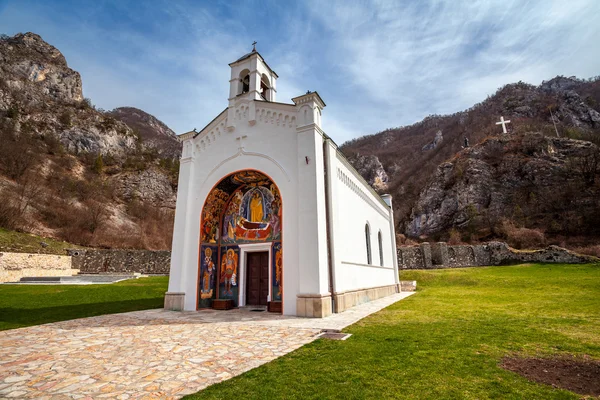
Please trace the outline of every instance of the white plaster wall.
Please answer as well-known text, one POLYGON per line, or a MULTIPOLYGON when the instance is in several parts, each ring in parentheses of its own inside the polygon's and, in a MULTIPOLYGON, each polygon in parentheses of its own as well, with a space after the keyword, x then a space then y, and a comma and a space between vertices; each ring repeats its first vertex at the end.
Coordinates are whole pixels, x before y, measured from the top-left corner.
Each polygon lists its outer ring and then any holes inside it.
POLYGON ((221 179, 238 170, 255 169, 268 175, 279 188, 282 200, 283 282, 283 314, 296 315, 296 297, 298 293, 327 293, 326 237, 324 227, 324 196, 320 193, 321 204, 315 200, 319 187, 322 193, 322 157, 314 148, 321 149, 320 138, 312 129, 305 133, 299 133, 296 124, 297 106, 258 102, 254 103, 255 123, 251 125, 252 112, 251 101, 237 101, 233 111, 235 126, 232 132, 226 128, 231 124, 226 119, 231 112, 224 113, 206 128, 194 139, 189 135, 184 137, 184 155, 182 159, 175 223, 169 292, 185 292, 184 310, 195 310, 197 305, 198 253, 201 210, 208 194, 221 179), (300 225, 309 227, 310 236, 300 225), (315 180, 312 185, 306 183, 311 177, 315 180), (319 235, 317 231, 323 225, 323 232, 319 235), (313 178, 320 175, 321 183, 313 178), (305 162, 307 155, 311 162, 305 162), (297 142, 303 136, 302 143, 297 142), (320 158, 321 164, 316 163, 320 158))
POLYGON ((392 246, 390 227, 390 210, 377 195, 372 193, 359 178, 357 172, 347 164, 341 155, 334 153, 331 170, 333 187, 331 191, 333 195, 332 206, 336 225, 334 235, 336 292, 340 292, 395 284, 394 259, 395 250, 392 246), (371 265, 368 264, 367 255, 365 228, 366 223, 370 224, 371 265), (380 230, 382 234, 383 262, 381 267, 379 252, 378 234, 380 230))

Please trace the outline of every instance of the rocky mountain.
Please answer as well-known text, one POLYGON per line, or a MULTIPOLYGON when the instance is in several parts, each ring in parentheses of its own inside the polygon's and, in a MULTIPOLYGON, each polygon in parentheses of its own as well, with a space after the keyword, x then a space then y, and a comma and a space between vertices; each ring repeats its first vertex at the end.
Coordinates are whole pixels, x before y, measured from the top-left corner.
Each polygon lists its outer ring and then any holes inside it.
POLYGON ((560 76, 535 86, 521 82, 504 86, 491 96, 467 110, 451 115, 433 115, 414 125, 392 129, 346 142, 341 148, 358 170, 372 185, 375 181, 374 176, 387 175, 387 185, 374 185, 377 191, 391 193, 395 198, 394 204, 398 232, 410 237, 426 239, 448 239, 450 234, 458 234, 466 241, 502 236, 501 227, 511 226, 515 229, 534 229, 549 236, 558 237, 566 235, 593 236, 600 233, 587 223, 595 219, 584 217, 596 215, 600 205, 595 202, 597 178, 583 178, 582 169, 592 169, 586 173, 594 177, 599 171, 594 168, 600 136, 600 78, 585 80, 560 76), (501 116, 511 121, 508 134, 503 136, 501 127, 495 124, 501 116), (364 158, 370 160, 366 168, 364 158))
POLYGON ((501 234, 502 220, 509 220, 526 227, 540 229, 548 233, 574 235, 586 233, 593 235, 600 235, 600 149, 593 142, 546 136, 540 133, 527 133, 522 135, 491 137, 472 147, 465 149, 452 159, 440 165, 420 195, 412 211, 406 231, 410 236, 435 234, 451 227, 461 229, 484 231, 501 234))
POLYGON ((132 107, 120 107, 106 113, 109 115, 131 127, 140 137, 144 146, 155 149, 162 156, 174 158, 179 158, 181 154, 181 145, 174 132, 166 125, 155 117, 139 109, 132 107))
POLYGON ((167 126, 154 117, 138 109, 126 107, 107 112, 96 108, 90 99, 84 98, 81 75, 69 67, 61 52, 33 32, 9 37, 5 35, 0 36, 0 150, 0 226, 47 235, 84 245, 153 248, 169 248, 176 189, 179 148, 175 135, 167 126))
POLYGON ((131 128, 109 116, 95 110, 89 100, 84 99, 80 74, 69 68, 63 55, 54 47, 43 41, 41 37, 33 33, 17 34, 17 35, 0 40, 0 109, 6 110, 10 116, 16 116, 15 131, 36 134, 44 132, 53 132, 68 152, 76 153, 96 153, 120 156, 135 148, 136 138, 131 128))

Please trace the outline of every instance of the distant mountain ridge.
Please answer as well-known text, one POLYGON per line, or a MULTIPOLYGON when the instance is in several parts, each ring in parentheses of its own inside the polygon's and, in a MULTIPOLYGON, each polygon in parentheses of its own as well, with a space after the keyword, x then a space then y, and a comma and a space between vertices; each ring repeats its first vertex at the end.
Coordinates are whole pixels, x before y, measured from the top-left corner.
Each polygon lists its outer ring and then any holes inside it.
POLYGON ((134 107, 119 107, 107 112, 107 114, 117 119, 126 124, 135 131, 139 133, 144 145, 154 148, 162 155, 174 158, 178 158, 181 154, 181 144, 177 138, 176 133, 165 124, 152 115, 144 111, 134 107))
MULTIPOLYGON (((391 129, 344 143, 341 148, 358 170, 378 191, 391 193, 394 197, 394 203, 397 231, 411 237, 447 238, 452 230, 461 231, 464 240, 467 236, 464 231, 468 228, 473 231, 473 222, 486 212, 485 204, 458 194, 461 200, 448 194, 453 190, 460 192, 455 182, 445 181, 441 170, 450 164, 463 168, 460 176, 470 176, 470 180, 486 180, 474 170, 475 164, 460 160, 472 157, 478 144, 489 150, 489 138, 498 138, 502 142, 522 142, 524 137, 536 137, 535 141, 544 148, 542 137, 556 137, 557 133, 562 138, 557 148, 572 149, 577 148, 587 154, 586 145, 568 144, 579 139, 600 144, 600 77, 584 80, 573 77, 558 76, 537 86, 520 82, 502 87, 493 95, 467 110, 450 115, 432 115, 413 125, 391 129), (439 210, 450 205, 462 216, 435 219, 434 215, 445 214, 439 210), (500 126, 495 125, 501 115, 510 120, 508 136, 504 137, 500 126), (374 181, 374 177, 386 175, 386 186, 374 181), (365 169, 365 157, 372 166, 380 165, 377 171, 365 169), (465 209, 470 204, 471 217, 465 214, 465 209), (468 140, 470 149, 462 150, 468 140)), ((574 230, 523 222, 518 226, 534 228, 554 235, 573 234, 574 230)), ((508 144, 499 153, 500 165, 509 158, 514 161, 519 148, 508 144)), ((526 180, 527 174, 516 178, 507 176, 502 168, 496 171, 490 183, 511 179, 526 180)), ((559 170, 564 171, 564 163, 553 164, 557 179, 548 180, 559 190, 559 170)), ((596 194, 596 184, 581 189, 582 197, 588 197, 590 191, 596 194)), ((491 237, 495 235, 481 228, 473 237, 491 237)), ((544 164, 533 160, 546 156, 539 152, 528 156, 531 163, 544 164)), ((582 235, 596 235, 589 230, 582 230, 582 235)), ((517 162, 513 167, 528 165, 517 162)), ((569 155, 558 152, 563 159, 569 155)), ((593 150, 598 147, 591 144, 593 150)), ((512 213, 506 217, 512 219, 512 213)))

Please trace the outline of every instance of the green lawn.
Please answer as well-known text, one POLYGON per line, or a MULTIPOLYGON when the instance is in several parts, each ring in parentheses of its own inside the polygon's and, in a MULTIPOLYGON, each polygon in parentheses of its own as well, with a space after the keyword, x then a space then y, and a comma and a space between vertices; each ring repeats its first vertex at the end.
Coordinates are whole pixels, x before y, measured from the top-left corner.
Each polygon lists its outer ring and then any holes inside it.
POLYGON ((111 284, 93 285, 0 285, 0 330, 12 329, 27 326, 85 317, 163 307, 164 294, 167 289, 168 277, 148 277, 111 284))
POLYGON ((188 398, 209 399, 249 398, 256 399, 322 399, 333 398, 352 399, 417 398, 440 399, 577 399, 581 397, 573 393, 534 383, 498 367, 499 359, 508 354, 545 356, 571 353, 600 359, 600 266, 594 265, 524 265, 519 266, 402 272, 401 279, 417 280, 419 289, 415 295, 361 321, 344 330, 354 335, 345 341, 318 340, 290 354, 235 378, 210 387, 188 398))

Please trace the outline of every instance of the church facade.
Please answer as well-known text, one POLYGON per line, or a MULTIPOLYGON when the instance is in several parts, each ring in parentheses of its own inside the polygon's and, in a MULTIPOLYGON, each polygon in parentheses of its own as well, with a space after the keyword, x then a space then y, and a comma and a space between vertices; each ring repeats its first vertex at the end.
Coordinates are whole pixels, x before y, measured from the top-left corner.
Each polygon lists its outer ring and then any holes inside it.
POLYGON ((309 92, 293 99, 291 104, 276 102, 276 74, 257 51, 253 51, 230 64, 231 75, 228 107, 199 132, 193 131, 180 135, 183 146, 180 170, 169 285, 164 308, 175 310, 194 310, 213 307, 264 307, 273 312, 310 317, 323 317, 361 303, 398 292, 399 284, 391 196, 380 197, 353 168, 321 128, 321 117, 325 104, 317 92, 309 92))

